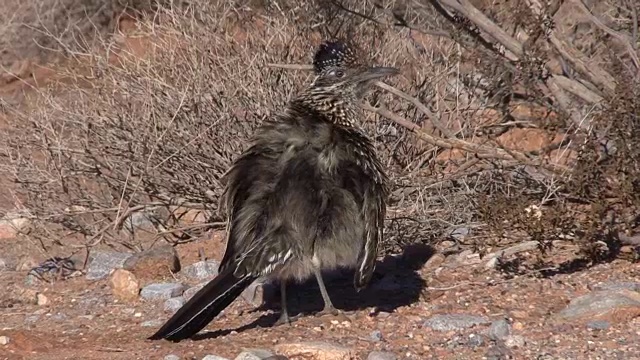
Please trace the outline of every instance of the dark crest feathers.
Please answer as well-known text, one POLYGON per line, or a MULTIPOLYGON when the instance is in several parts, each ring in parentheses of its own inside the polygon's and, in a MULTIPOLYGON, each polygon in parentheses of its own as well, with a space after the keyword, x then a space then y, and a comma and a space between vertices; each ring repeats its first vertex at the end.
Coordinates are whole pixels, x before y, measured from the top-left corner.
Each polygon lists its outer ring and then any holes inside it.
POLYGON ((353 47, 340 40, 335 40, 333 41, 326 41, 321 44, 315 54, 313 60, 314 70, 318 73, 330 66, 335 66, 340 67, 354 65, 356 62, 356 55, 353 47))

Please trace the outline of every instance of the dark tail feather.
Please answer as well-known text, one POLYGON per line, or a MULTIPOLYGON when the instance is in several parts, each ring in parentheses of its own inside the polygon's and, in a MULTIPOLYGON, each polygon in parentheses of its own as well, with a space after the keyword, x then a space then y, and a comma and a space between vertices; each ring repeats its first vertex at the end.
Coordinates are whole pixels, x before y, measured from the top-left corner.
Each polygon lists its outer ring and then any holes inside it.
POLYGON ((239 278, 234 275, 235 266, 230 266, 223 270, 220 274, 201 289, 185 304, 153 335, 147 339, 154 340, 165 339, 177 342, 188 338, 202 330, 217 315, 236 299, 242 292, 247 287, 257 278, 249 275, 239 278))

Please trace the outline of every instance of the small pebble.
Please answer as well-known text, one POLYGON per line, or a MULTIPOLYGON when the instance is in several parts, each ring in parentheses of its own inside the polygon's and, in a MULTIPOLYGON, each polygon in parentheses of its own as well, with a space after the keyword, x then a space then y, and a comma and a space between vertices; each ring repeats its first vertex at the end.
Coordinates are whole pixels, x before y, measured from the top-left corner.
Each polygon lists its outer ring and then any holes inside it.
POLYGON ((510 333, 510 326, 508 322, 504 319, 499 319, 501 320, 494 321, 491 325, 489 329, 488 334, 491 339, 495 341, 502 340, 507 337, 510 333))
POLYGON ((163 359, 164 360, 180 360, 180 357, 176 355, 172 354, 168 354, 170 355, 166 355, 163 359))
POLYGON ((141 323, 141 326, 144 327, 157 327, 161 325, 162 325, 163 322, 162 321, 158 319, 153 319, 155 320, 149 320, 141 323))
POLYGON ((37 295, 37 305, 42 306, 44 306, 48 304, 49 302, 48 298, 43 294, 39 293, 37 295))
POLYGON ((478 334, 470 334, 469 337, 467 344, 468 346, 475 347, 479 347, 484 345, 484 342, 485 340, 483 336, 478 334))
POLYGON ((396 360, 397 356, 395 354, 388 352, 378 351, 374 351, 368 354, 367 360, 396 360))
POLYGON ((382 333, 380 330, 374 330, 370 335, 371 340, 376 341, 382 341, 383 338, 382 333))
POLYGON ((204 360, 227 360, 229 359, 225 358, 215 355, 206 355, 206 356, 201 359, 204 360))
POLYGON ((587 323, 587 328, 595 330, 605 330, 607 329, 611 326, 610 322, 601 320, 595 320, 587 323))
POLYGON ((505 346, 509 348, 516 348, 516 347, 520 348, 524 347, 524 346, 526 342, 524 338, 522 336, 518 335, 511 335, 507 337, 506 337, 504 341, 505 346))
POLYGON ((57 313, 53 315, 52 314, 51 318, 58 321, 63 321, 68 319, 68 316, 66 314, 62 313, 57 313))
POLYGON ((263 349, 246 349, 242 352, 233 360, 264 360, 275 357, 271 351, 263 349))
POLYGON ((0 336, 0 345, 6 345, 10 342, 10 338, 7 336, 0 336))

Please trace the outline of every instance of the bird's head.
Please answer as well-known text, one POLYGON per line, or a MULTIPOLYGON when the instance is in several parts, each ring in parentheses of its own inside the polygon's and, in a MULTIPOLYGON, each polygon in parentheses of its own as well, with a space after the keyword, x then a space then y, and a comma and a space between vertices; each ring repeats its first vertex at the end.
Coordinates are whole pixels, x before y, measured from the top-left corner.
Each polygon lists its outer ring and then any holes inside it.
POLYGON ((328 66, 322 69, 320 73, 315 78, 311 86, 321 92, 335 94, 356 101, 362 99, 369 89, 375 80, 399 74, 399 70, 392 67, 372 67, 361 65, 351 67, 335 66, 328 66))
POLYGON ((316 76, 313 82, 303 95, 303 100, 321 112, 330 113, 336 117, 339 122, 352 122, 357 102, 363 98, 375 80, 399 74, 399 70, 392 67, 374 67, 361 63, 352 47, 341 41, 328 41, 321 44, 314 56, 313 64, 316 76))

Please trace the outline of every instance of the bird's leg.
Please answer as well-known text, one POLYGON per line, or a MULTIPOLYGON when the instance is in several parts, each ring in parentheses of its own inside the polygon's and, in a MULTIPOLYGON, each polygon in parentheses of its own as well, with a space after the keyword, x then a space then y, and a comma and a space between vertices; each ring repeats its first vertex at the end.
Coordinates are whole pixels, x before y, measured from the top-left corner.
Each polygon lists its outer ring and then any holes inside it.
POLYGON ((314 267, 314 274, 318 283, 320 290, 324 303, 324 308, 321 312, 322 315, 330 313, 330 314, 337 315, 338 311, 334 306, 329 296, 322 278, 321 271, 316 267, 314 267))
POLYGON ((329 314, 342 317, 345 320, 350 321, 350 319, 333 305, 325 286, 321 273, 320 269, 316 266, 314 266, 314 273, 320 289, 321 294, 323 298, 324 304, 324 309, 315 316, 321 316, 329 314))
POLYGON ((281 311, 279 319, 276 321, 275 326, 286 324, 291 324, 291 322, 297 320, 298 316, 290 317, 288 313, 287 307, 286 294, 286 281, 282 279, 280 283, 281 299, 281 311))

